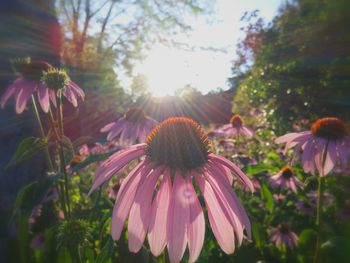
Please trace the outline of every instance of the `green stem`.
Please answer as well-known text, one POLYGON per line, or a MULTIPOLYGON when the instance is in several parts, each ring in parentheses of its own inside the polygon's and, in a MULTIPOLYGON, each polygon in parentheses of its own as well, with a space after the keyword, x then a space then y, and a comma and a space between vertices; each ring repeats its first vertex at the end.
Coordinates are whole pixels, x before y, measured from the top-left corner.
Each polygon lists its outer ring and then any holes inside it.
MULTIPOLYGON (((59 147, 60 169, 63 174, 64 178, 64 189, 66 202, 67 208, 67 213, 68 219, 70 218, 71 210, 70 206, 69 193, 68 175, 67 174, 65 161, 63 149, 61 142, 59 142, 59 147)), ((64 134, 63 123, 63 115, 62 98, 62 94, 60 90, 58 93, 58 99, 57 103, 58 109, 58 121, 59 130, 58 132, 60 141, 61 139, 62 139, 64 134)))
POLYGON ((102 191, 102 187, 100 186, 99 188, 98 195, 95 200, 94 206, 91 213, 90 217, 90 221, 92 221, 94 218, 96 213, 95 212, 98 206, 98 204, 100 200, 102 191))
POLYGON ((328 143, 327 143, 324 151, 322 157, 322 170, 320 176, 318 177, 317 206, 316 222, 315 222, 317 234, 315 252, 314 259, 313 263, 318 263, 320 260, 320 252, 321 242, 322 222, 322 211, 323 199, 324 185, 323 187, 324 181, 324 177, 323 179, 324 173, 325 162, 326 160, 328 147, 328 143))
POLYGON ((323 179, 324 178, 320 177, 318 179, 318 194, 317 205, 316 224, 316 229, 317 233, 316 246, 315 250, 314 263, 318 263, 320 260, 320 253, 321 239, 321 235, 322 213, 323 197, 323 193, 324 189, 323 188, 323 179))
MULTIPOLYGON (((36 103, 34 96, 32 94, 32 102, 34 110, 38 124, 38 125, 40 129, 41 136, 43 140, 47 140, 45 133, 40 116, 36 103)), ((44 151, 46 157, 47 163, 48 166, 51 172, 55 171, 54 170, 53 164, 51 159, 48 146, 45 146, 44 151)))
MULTIPOLYGON (((59 184, 60 200, 61 204, 65 217, 66 218, 68 214, 67 209, 65 197, 65 187, 63 182, 60 182, 59 184)), ((56 128, 55 121, 51 110, 50 108, 49 113, 50 118, 51 126, 55 134, 57 142, 60 139, 59 134, 56 128)))

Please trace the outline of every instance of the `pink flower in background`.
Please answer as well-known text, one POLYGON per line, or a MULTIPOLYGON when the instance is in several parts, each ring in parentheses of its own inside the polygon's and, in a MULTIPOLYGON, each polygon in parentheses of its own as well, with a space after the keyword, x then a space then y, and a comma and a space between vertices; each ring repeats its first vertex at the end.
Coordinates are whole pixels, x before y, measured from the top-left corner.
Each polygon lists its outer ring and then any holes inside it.
POLYGON ((120 118, 116 121, 108 124, 101 129, 101 132, 108 132, 107 140, 112 140, 119 135, 122 142, 126 140, 131 143, 139 142, 144 142, 148 134, 158 123, 158 122, 146 115, 142 109, 138 108, 131 108, 126 112, 124 116, 120 118))
POLYGON ((273 198, 275 202, 280 203, 281 203, 286 200, 286 196, 282 194, 273 194, 273 198))
MULTIPOLYGON (((78 99, 84 100, 85 96, 84 92, 77 84, 70 80, 70 78, 65 70, 51 67, 43 72, 41 80, 51 92, 54 91, 54 92, 61 91, 63 96, 75 107, 79 106, 78 105, 78 99)), ((56 103, 53 104, 56 105, 56 103)))
POLYGON ((50 91, 41 81, 42 73, 51 67, 51 65, 45 62, 41 61, 33 61, 28 64, 24 65, 21 71, 21 76, 16 79, 6 90, 2 96, 0 100, 1 107, 3 108, 7 102, 11 97, 14 97, 16 102, 16 112, 19 114, 23 112, 27 105, 28 101, 35 92, 37 92, 38 100, 44 112, 48 112, 49 108, 49 100, 51 99, 52 103, 56 104, 55 91, 50 91))
POLYGON ((274 243, 277 247, 281 247, 284 246, 290 249, 292 249, 296 247, 298 242, 298 238, 296 234, 295 233, 291 231, 289 224, 285 223, 280 223, 276 228, 272 228, 271 230, 270 237, 270 241, 274 243))
POLYGON ((297 133, 290 133, 282 136, 276 139, 276 143, 286 143, 285 151, 294 147, 294 155, 300 157, 304 171, 308 173, 309 172, 314 175, 317 170, 320 176, 325 176, 337 166, 343 170, 347 168, 348 159, 350 155, 350 137, 348 132, 348 128, 339 118, 322 118, 313 123, 310 131, 306 131, 297 133))
POLYGON ((222 126, 218 128, 218 132, 221 132, 228 136, 232 137, 241 135, 245 137, 250 138, 253 136, 253 133, 251 129, 244 125, 244 122, 241 116, 237 114, 236 114, 232 116, 230 120, 230 123, 222 126))
MULTIPOLYGON (((49 110, 50 106, 50 100, 56 107, 56 90, 46 83, 42 79, 48 70, 63 72, 52 68, 52 66, 46 62, 42 61, 32 61, 22 67, 20 72, 21 76, 16 79, 6 90, 0 100, 1 107, 3 108, 7 102, 12 97, 14 97, 16 102, 16 112, 19 114, 23 112, 29 100, 34 93, 37 93, 37 98, 42 109, 46 114, 49 110)), ((68 75, 65 74, 66 79, 62 93, 76 108, 77 104, 77 98, 79 97, 83 100, 85 95, 83 91, 79 86, 69 79, 68 75)), ((53 80, 57 82, 57 78, 53 80)))
POLYGON ((309 215, 313 215, 315 214, 316 210, 315 204, 310 202, 299 200, 295 203, 296 208, 303 213, 309 215))
POLYGON ((130 251, 136 252, 140 250, 147 235, 152 255, 159 256, 167 245, 170 262, 180 262, 187 247, 189 248, 189 261, 194 262, 200 254, 203 245, 205 233, 205 223, 203 211, 194 186, 195 181, 203 195, 211 228, 220 246, 225 253, 230 254, 234 252, 236 241, 239 246, 244 238, 244 229, 250 238, 250 223, 246 213, 239 201, 231 186, 233 179, 231 172, 234 172, 247 188, 253 191, 253 185, 247 176, 234 164, 228 160, 210 152, 210 146, 207 136, 198 124, 189 118, 178 117, 165 120, 156 127, 147 138, 146 143, 135 145, 125 150, 114 154, 101 165, 96 173, 90 193, 107 181, 133 160, 144 157, 122 182, 117 195, 112 217, 111 232, 114 241, 119 239, 126 220, 128 217, 128 242, 130 251))
POLYGON ((218 138, 223 137, 224 135, 223 133, 216 130, 211 130, 207 132, 207 134, 208 138, 212 140, 218 138))
POLYGON ((292 192, 297 193, 297 188, 302 188, 303 184, 302 183, 296 176, 290 166, 285 166, 275 175, 270 178, 272 182, 273 185, 284 187, 290 189, 292 192))
MULTIPOLYGON (((323 205, 330 205, 334 202, 334 198, 333 195, 328 192, 323 192, 323 205)), ((316 205, 317 203, 318 194, 317 191, 309 191, 311 192, 307 193, 307 197, 308 197, 310 202, 316 205)))

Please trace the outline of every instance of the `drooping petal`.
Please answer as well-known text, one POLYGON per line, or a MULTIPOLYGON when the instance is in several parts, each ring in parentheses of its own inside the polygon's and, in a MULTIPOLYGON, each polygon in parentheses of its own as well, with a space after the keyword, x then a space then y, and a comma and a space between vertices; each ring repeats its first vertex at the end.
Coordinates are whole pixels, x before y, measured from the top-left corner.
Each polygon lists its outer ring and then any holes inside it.
POLYGON ((77 107, 77 105, 78 105, 76 96, 69 87, 65 87, 63 90, 62 94, 66 97, 69 102, 75 107, 77 107))
POLYGON ((250 138, 254 135, 253 134, 252 130, 245 126, 244 125, 241 129, 243 134, 248 138, 250 138))
POLYGON ((130 211, 128 225, 128 242, 129 250, 134 253, 138 252, 141 248, 144 241, 149 224, 151 213, 151 206, 153 193, 155 185, 159 176, 163 172, 163 167, 159 167, 152 171, 148 176, 143 183, 139 187, 132 206, 130 211))
POLYGON ((289 133, 279 137, 275 139, 275 142, 278 144, 282 143, 286 143, 294 140, 298 138, 299 137, 304 135, 304 132, 299 133, 295 133, 295 132, 293 133, 289 133))
POLYGON ((19 114, 23 112, 31 95, 32 95, 36 88, 36 87, 33 82, 29 82, 26 84, 24 84, 19 87, 19 91, 18 95, 16 99, 16 112, 19 114))
POLYGON ((79 96, 83 101, 85 97, 85 93, 84 92, 77 84, 70 80, 69 82, 69 86, 73 92, 79 96))
POLYGON ((234 164, 230 161, 223 157, 213 154, 209 154, 209 159, 210 159, 215 163, 219 163, 227 167, 237 175, 238 177, 245 185, 251 192, 254 192, 254 187, 250 179, 234 164))
POLYGON ((213 169, 216 170, 218 169, 217 173, 225 175, 225 177, 228 181, 228 182, 231 186, 233 183, 233 177, 230 169, 225 166, 220 165, 216 165, 214 162, 208 161, 208 162, 213 169))
POLYGON ((204 215, 199 201, 196 193, 193 187, 191 177, 186 180, 188 194, 187 192, 190 213, 188 229, 187 234, 189 253, 189 262, 195 262, 200 254, 203 246, 205 234, 205 224, 204 215))
POLYGON ((107 139, 108 141, 112 140, 120 134, 125 127, 125 125, 126 121, 125 121, 124 117, 120 119, 115 123, 115 124, 110 130, 109 134, 107 135, 107 139))
POLYGON ((324 175, 326 175, 333 170, 334 167, 336 163, 336 157, 337 153, 336 148, 336 142, 330 141, 329 141, 327 149, 327 151, 324 162, 324 168, 323 166, 324 171, 324 175))
POLYGON ((46 114, 49 110, 50 105, 49 96, 49 89, 44 85, 40 83, 39 85, 38 83, 38 92, 37 90, 38 98, 39 102, 42 109, 46 114))
MULTIPOLYGON (((231 185, 227 184, 227 181, 225 180, 223 175, 219 176, 218 177, 216 173, 217 172, 213 171, 207 175, 211 176, 211 180, 213 180, 216 182, 218 189, 224 193, 225 198, 228 202, 228 203, 232 210, 237 215, 240 220, 240 225, 245 226, 247 234, 250 239, 251 235, 251 228, 250 221, 243 206, 242 205, 239 200, 232 188, 231 185)), ((243 240, 241 240, 241 235, 237 232, 239 243, 243 240)), ((239 229, 239 225, 238 228, 236 229, 239 229)))
POLYGON ((196 180, 204 197, 204 198, 208 212, 208 216, 211 227, 214 234, 216 238, 218 243, 223 251, 227 254, 231 254, 235 251, 234 233, 233 229, 222 208, 219 201, 216 196, 212 188, 208 182, 200 176, 195 176, 196 180))
POLYGON ((54 90, 49 90, 49 96, 52 103, 56 108, 57 106, 56 95, 56 91, 54 90))
POLYGON ((102 129, 101 127, 100 132, 103 132, 101 133, 105 132, 109 132, 114 125, 116 125, 117 121, 116 122, 112 122, 108 124, 106 124, 102 129))
POLYGON ((131 122, 127 121, 126 120, 125 126, 124 124, 123 130, 120 136, 120 140, 123 141, 128 140, 130 139, 130 135, 132 131, 135 127, 131 122))
POLYGON ((116 153, 111 156, 104 162, 101 165, 97 171, 94 180, 91 190, 90 189, 89 194, 91 193, 98 187, 107 181, 116 173, 126 165, 133 160, 143 155, 144 155, 144 147, 139 145, 135 145, 125 150, 116 153))
POLYGON ((230 222, 233 229, 236 234, 239 245, 242 243, 243 237, 243 226, 244 222, 239 210, 238 209, 235 204, 235 201, 230 194, 226 187, 220 184, 221 183, 219 178, 215 178, 215 175, 211 174, 207 174, 205 171, 205 177, 207 181, 211 186, 216 196, 220 203, 225 214, 227 218, 230 222))
POLYGON ((143 161, 138 165, 137 165, 123 181, 117 195, 113 211, 111 225, 111 235, 114 240, 118 240, 120 237, 127 215, 128 215, 134 200, 137 189, 143 176, 148 175, 145 173, 150 171, 144 168, 145 161, 143 161))
POLYGON ((178 169, 175 173, 174 184, 173 188, 172 209, 173 209, 169 224, 168 235, 168 247, 169 257, 171 262, 175 263, 179 263, 184 254, 187 242, 187 233, 186 226, 188 225, 190 213, 186 198, 187 191, 186 187, 186 183, 178 169))
POLYGON ((148 239, 151 251, 154 256, 159 256, 163 250, 166 244, 167 238, 167 227, 169 215, 169 211, 172 194, 172 190, 171 181, 168 168, 163 173, 163 178, 157 194, 152 204, 152 209, 149 227, 148 234, 148 239))
POLYGON ((3 95, 2 95, 0 100, 1 108, 3 108, 8 100, 10 98, 18 92, 18 90, 16 84, 15 86, 16 80, 13 84, 8 87, 7 88, 3 95))

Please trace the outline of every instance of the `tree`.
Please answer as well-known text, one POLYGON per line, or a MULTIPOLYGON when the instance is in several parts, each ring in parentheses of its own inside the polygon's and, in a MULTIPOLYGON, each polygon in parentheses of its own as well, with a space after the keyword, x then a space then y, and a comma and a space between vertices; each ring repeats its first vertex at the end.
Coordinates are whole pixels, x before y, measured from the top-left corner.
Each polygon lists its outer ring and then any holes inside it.
MULTIPOLYGON (((235 110, 242 111, 244 107, 264 107, 268 113, 268 118, 274 128, 281 132, 291 128, 290 122, 299 119, 313 119, 324 116, 337 116, 345 119, 350 117, 349 103, 350 99, 350 27, 350 18, 347 13, 348 1, 344 0, 331 1, 323 0, 295 0, 281 8, 279 16, 275 18, 271 26, 264 26, 258 34, 258 48, 253 51, 253 61, 246 71, 235 76, 230 82, 237 85, 237 93, 234 100, 235 110)), ((233 69, 237 71, 237 67, 233 69)))

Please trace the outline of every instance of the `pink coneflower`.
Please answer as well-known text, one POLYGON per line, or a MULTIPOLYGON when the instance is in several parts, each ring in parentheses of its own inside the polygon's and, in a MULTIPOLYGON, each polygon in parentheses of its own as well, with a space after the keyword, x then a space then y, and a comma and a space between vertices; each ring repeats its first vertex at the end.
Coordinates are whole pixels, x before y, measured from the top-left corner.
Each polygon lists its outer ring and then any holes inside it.
POLYGON ((271 242, 276 243, 274 244, 278 247, 286 246, 285 247, 292 249, 296 247, 298 242, 298 238, 296 234, 295 233, 291 231, 289 224, 285 223, 280 223, 276 228, 272 228, 271 230, 270 239, 271 242))
POLYGON ((285 166, 276 174, 270 178, 272 182, 273 185, 284 187, 288 188, 295 193, 297 193, 297 188, 302 188, 303 184, 302 183, 296 176, 293 171, 291 167, 287 166, 285 166))
POLYGON ((290 133, 282 136, 276 139, 276 143, 286 143, 285 150, 295 147, 294 154, 300 157, 304 171, 313 174, 318 171, 320 176, 326 176, 336 165, 345 169, 350 155, 350 138, 347 127, 339 118, 322 118, 313 123, 310 131, 306 131, 298 133, 290 133))
POLYGON ((21 76, 16 79, 6 90, 1 99, 1 107, 3 108, 8 100, 12 97, 14 97, 16 101, 16 112, 19 114, 23 112, 31 95, 37 92, 39 102, 44 112, 48 112, 49 108, 49 99, 51 99, 53 103, 56 103, 54 91, 49 91, 45 85, 41 81, 41 79, 43 72, 51 67, 51 65, 45 62, 41 61, 34 61, 24 65, 21 69, 21 76))
MULTIPOLYGON (((79 106, 78 105, 78 99, 84 100, 85 96, 84 92, 77 84, 70 80, 70 78, 67 73, 63 69, 53 68, 52 67, 45 71, 44 70, 41 80, 46 86, 49 90, 49 92, 55 91, 61 91, 63 96, 75 107, 79 106)), ((53 105, 56 105, 55 100, 53 105)))
POLYGON ((230 254, 234 252, 236 241, 239 246, 243 241, 244 229, 250 237, 250 223, 245 211, 231 187, 233 179, 231 173, 233 171, 246 187, 253 191, 253 185, 247 176, 234 164, 228 160, 210 152, 210 146, 207 136, 199 125, 191 119, 183 117, 176 117, 167 119, 155 127, 147 138, 146 143, 135 145, 113 155, 100 166, 95 176, 91 192, 108 180, 130 162, 135 159, 145 157, 129 174, 122 182, 118 192, 112 216, 111 233, 114 240, 119 239, 126 220, 128 217, 128 235, 129 251, 136 252, 140 250, 147 234, 151 252, 157 257, 167 245, 170 262, 180 262, 187 245, 189 249, 189 261, 194 262, 198 257, 203 245, 205 233, 205 224, 204 215, 194 185, 195 180, 204 197, 212 230, 220 246, 225 253, 230 254))
POLYGON ((237 136, 241 135, 245 137, 250 138, 253 136, 253 131, 252 133, 251 129, 244 125, 244 122, 241 116, 237 114, 234 114, 230 119, 230 123, 222 126, 223 127, 220 127, 218 131, 221 132, 222 132, 227 136, 237 136))
POLYGON ((20 75, 6 90, 0 100, 1 107, 3 108, 7 102, 12 97, 14 97, 16 101, 16 112, 19 114, 23 112, 31 96, 32 96, 36 91, 39 103, 43 111, 47 113, 49 111, 50 101, 56 106, 56 92, 55 87, 49 86, 54 83, 63 83, 60 88, 63 88, 62 93, 76 108, 77 104, 77 96, 84 100, 84 93, 81 88, 77 86, 74 82, 69 79, 68 75, 62 73, 63 71, 55 69, 49 64, 43 61, 32 61, 25 65, 21 69, 20 75), (52 71, 59 71, 60 74, 57 79, 57 74, 52 77, 52 71))
POLYGON ((146 115, 146 114, 142 109, 138 108, 131 108, 126 112, 124 116, 120 118, 116 121, 108 124, 101 129, 101 132, 108 132, 107 140, 112 140, 120 134, 121 141, 127 140, 131 143, 139 142, 144 142, 146 138, 148 133, 156 126, 158 122, 146 115))

